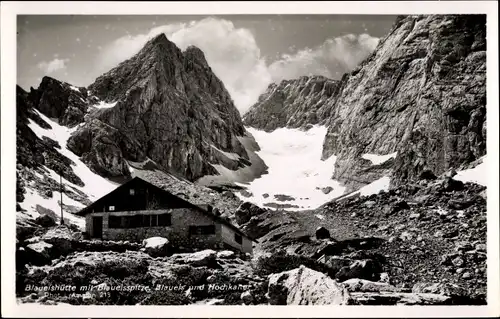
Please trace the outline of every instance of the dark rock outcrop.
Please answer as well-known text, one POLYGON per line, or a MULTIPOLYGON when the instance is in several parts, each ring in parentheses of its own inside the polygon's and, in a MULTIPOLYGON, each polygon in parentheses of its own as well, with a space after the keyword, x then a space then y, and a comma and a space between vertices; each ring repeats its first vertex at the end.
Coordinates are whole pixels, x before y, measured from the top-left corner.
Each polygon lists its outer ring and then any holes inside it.
POLYGON ((243 202, 238 208, 235 212, 235 220, 238 225, 241 225, 246 223, 249 222, 252 217, 261 215, 262 214, 266 212, 266 209, 261 208, 256 205, 249 202, 243 202))
MULTIPOLYGON (((17 108, 16 119, 16 161, 18 165, 17 170, 18 174, 23 168, 38 169, 43 166, 60 173, 62 177, 76 185, 83 186, 83 182, 74 172, 72 166, 74 162, 62 154, 58 150, 58 146, 54 143, 38 137, 29 126, 31 120, 42 128, 51 129, 50 125, 39 116, 36 111, 37 101, 33 96, 40 93, 36 90, 28 93, 18 86, 16 88, 16 104, 17 108)), ((18 176, 18 188, 22 189, 21 180, 18 176)), ((47 80, 43 79, 53 84, 53 80, 47 80)), ((41 100, 46 96, 42 94, 41 100)), ((17 193, 22 192, 20 189, 17 193)))
POLYGON ((318 227, 315 233, 317 239, 326 239, 330 238, 330 233, 327 228, 320 226, 322 227, 318 227))
POLYGON ((243 118, 244 125, 267 131, 272 131, 278 128, 283 127, 297 128, 324 122, 329 116, 330 110, 326 108, 327 102, 335 98, 339 92, 339 81, 334 80, 321 76, 303 76, 298 79, 292 80, 284 80, 278 84, 272 83, 267 89, 259 98, 258 102, 252 106, 243 118))
POLYGON ((45 115, 50 118, 58 119, 60 125, 72 127, 82 122, 87 111, 88 106, 87 91, 85 88, 79 88, 64 82, 59 81, 45 75, 37 89, 31 88, 30 94, 30 99, 38 110, 45 115))

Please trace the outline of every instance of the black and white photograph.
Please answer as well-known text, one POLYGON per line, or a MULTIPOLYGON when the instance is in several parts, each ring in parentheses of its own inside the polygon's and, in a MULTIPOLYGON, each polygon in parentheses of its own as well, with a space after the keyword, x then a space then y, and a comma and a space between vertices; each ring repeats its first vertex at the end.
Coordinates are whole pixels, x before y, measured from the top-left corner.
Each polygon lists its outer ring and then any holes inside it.
POLYGON ((491 206, 492 181, 498 192, 498 148, 490 149, 491 128, 498 135, 498 105, 487 105, 487 80, 498 80, 498 68, 491 79, 487 75, 493 45, 498 59, 498 41, 490 42, 490 13, 410 14, 282 13, 256 14, 173 14, 163 9, 146 14, 78 14, 16 14, 15 56, 5 62, 15 74, 15 82, 2 82, 2 210, 13 219, 8 225, 12 238, 2 235, 2 254, 5 258, 4 241, 15 242, 7 254, 12 262, 12 297, 20 307, 95 306, 348 306, 494 306, 488 289, 499 261, 491 264, 491 239, 498 240, 498 207, 491 206), (3 139, 11 139, 7 165, 3 139), (13 95, 14 106, 4 101, 4 90, 13 95), (4 200, 4 188, 9 188, 9 207, 4 200), (4 125, 15 127, 4 135, 4 125), (6 173, 14 178, 5 184, 6 173))

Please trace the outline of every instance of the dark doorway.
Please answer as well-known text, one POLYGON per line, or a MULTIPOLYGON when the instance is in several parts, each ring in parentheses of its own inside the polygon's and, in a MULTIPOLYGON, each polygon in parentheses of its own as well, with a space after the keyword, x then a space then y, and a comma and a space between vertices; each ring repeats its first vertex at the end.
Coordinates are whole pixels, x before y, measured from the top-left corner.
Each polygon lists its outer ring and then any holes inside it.
POLYGON ((101 216, 96 216, 92 217, 92 238, 97 238, 102 239, 103 223, 103 217, 101 216))

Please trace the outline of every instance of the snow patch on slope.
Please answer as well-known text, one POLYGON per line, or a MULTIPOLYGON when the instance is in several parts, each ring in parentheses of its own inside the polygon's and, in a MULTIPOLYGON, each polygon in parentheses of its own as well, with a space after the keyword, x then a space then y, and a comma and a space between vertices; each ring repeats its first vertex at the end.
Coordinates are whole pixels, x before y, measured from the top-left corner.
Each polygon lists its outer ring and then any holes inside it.
POLYGON ((93 106, 99 109, 103 109, 112 108, 117 104, 117 101, 109 103, 103 101, 99 101, 99 103, 94 105, 93 106))
POLYGON ((49 124, 53 128, 47 130, 38 126, 35 122, 31 121, 28 125, 39 138, 46 136, 58 142, 61 147, 59 152, 73 161, 75 165, 72 166, 74 173, 86 184, 82 187, 73 184, 68 181, 65 182, 78 189, 88 195, 91 200, 95 200, 115 189, 118 185, 92 172, 80 159, 77 155, 72 152, 66 147, 67 141, 73 132, 79 127, 69 128, 60 125, 36 110, 35 111, 41 118, 49 124))
POLYGON ((359 189, 359 190, 352 193, 342 198, 346 198, 354 196, 358 194, 361 196, 369 196, 375 194, 377 194, 382 191, 387 191, 389 190, 390 182, 390 178, 387 176, 385 176, 381 178, 359 189))
POLYGON ((296 129, 282 128, 269 132, 248 128, 247 129, 254 137, 260 147, 260 151, 256 152, 264 161, 268 168, 268 173, 249 183, 240 185, 246 187, 251 196, 247 198, 237 191, 236 195, 242 200, 249 201, 262 207, 269 203, 294 205, 299 207, 286 208, 289 210, 304 210, 317 208, 326 202, 343 194, 346 189, 340 183, 331 179, 336 159, 335 155, 322 162, 321 158, 324 138, 327 131, 326 127, 317 125, 306 131, 296 129), (293 197, 293 200, 284 202, 276 200, 275 195, 285 195, 293 197), (321 189, 329 186, 334 189, 327 194, 323 193, 321 189), (267 199, 262 195, 268 194, 267 199))
POLYGON ((481 158, 482 162, 474 168, 458 171, 456 175, 452 178, 464 182, 470 182, 482 185, 487 187, 488 181, 488 172, 486 162, 486 155, 481 158))
POLYGON ((363 153, 362 158, 368 160, 372 162, 372 165, 379 165, 389 160, 389 159, 394 158, 397 156, 397 152, 396 152, 389 154, 385 155, 369 154, 364 154, 363 153))
MULTIPOLYGON (((66 148, 67 142, 73 132, 79 127, 69 128, 60 125, 36 110, 35 111, 38 115, 52 127, 52 129, 44 129, 30 119, 28 125, 33 132, 40 138, 46 136, 59 143, 60 147, 59 152, 73 161, 72 168, 74 172, 83 182, 84 186, 78 186, 63 178, 62 180, 63 184, 74 189, 78 189, 87 195, 91 201, 94 201, 118 187, 119 185, 112 182, 92 172, 80 159, 77 155, 66 148)), ((20 204, 22 208, 27 210, 26 213, 36 218, 39 214, 36 210, 37 204, 45 208, 50 209, 59 215, 60 210, 60 192, 53 192, 52 198, 44 198, 38 192, 27 185, 26 189, 25 200, 20 204)), ((64 217, 79 226, 85 225, 83 218, 74 215, 64 210, 64 217)), ((83 208, 85 205, 74 200, 63 194, 63 204, 83 208)), ((46 167, 44 167, 48 177, 53 179, 59 184, 59 177, 58 173, 46 167)))

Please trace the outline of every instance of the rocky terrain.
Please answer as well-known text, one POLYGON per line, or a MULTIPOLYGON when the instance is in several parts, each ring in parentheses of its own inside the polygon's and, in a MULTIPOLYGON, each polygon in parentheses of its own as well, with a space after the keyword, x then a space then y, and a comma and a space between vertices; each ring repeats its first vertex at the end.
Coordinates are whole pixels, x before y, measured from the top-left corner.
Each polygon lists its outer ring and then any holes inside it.
POLYGON ((307 212, 276 212, 260 208, 250 203, 243 203, 236 212, 236 221, 248 233, 260 239, 253 256, 243 255, 228 251, 180 251, 165 239, 153 238, 138 243, 82 240, 80 231, 56 225, 49 217, 37 220, 37 226, 18 235, 17 252, 17 288, 20 302, 84 304, 297 304, 322 305, 326 304, 349 305, 457 305, 486 304, 486 188, 476 184, 459 182, 447 175, 434 180, 425 180, 366 197, 351 197, 325 204, 321 209, 307 212), (81 292, 48 292, 34 290, 43 286, 75 286, 81 292), (323 219, 315 218, 320 213, 323 219))
POLYGON ((329 118, 329 111, 325 110, 325 106, 330 105, 330 101, 336 97, 339 92, 339 81, 334 80, 321 76, 304 76, 295 80, 284 80, 278 84, 273 83, 269 85, 268 89, 260 96, 258 102, 251 107, 248 112, 243 115, 243 123, 247 126, 266 131, 272 131, 281 127, 288 127, 293 128, 304 127, 310 124, 324 123, 329 118))
MULTIPOLYGON (((453 297, 455 303, 485 303, 486 293, 486 187, 471 183, 463 183, 447 175, 433 180, 425 180, 393 188, 389 191, 369 196, 354 196, 330 202, 317 210, 300 212, 272 211, 260 208, 250 203, 244 203, 236 213, 236 220, 246 232, 259 238, 259 248, 273 255, 280 252, 319 260, 328 266, 319 269, 340 282, 351 279, 360 279, 374 281, 383 281, 393 286, 393 292, 437 292, 453 297), (316 236, 318 227, 324 228, 321 237, 316 236)), ((399 300, 394 296, 387 298, 370 293, 367 303, 384 303, 399 300)), ((289 262, 291 269, 299 265, 289 262)))

